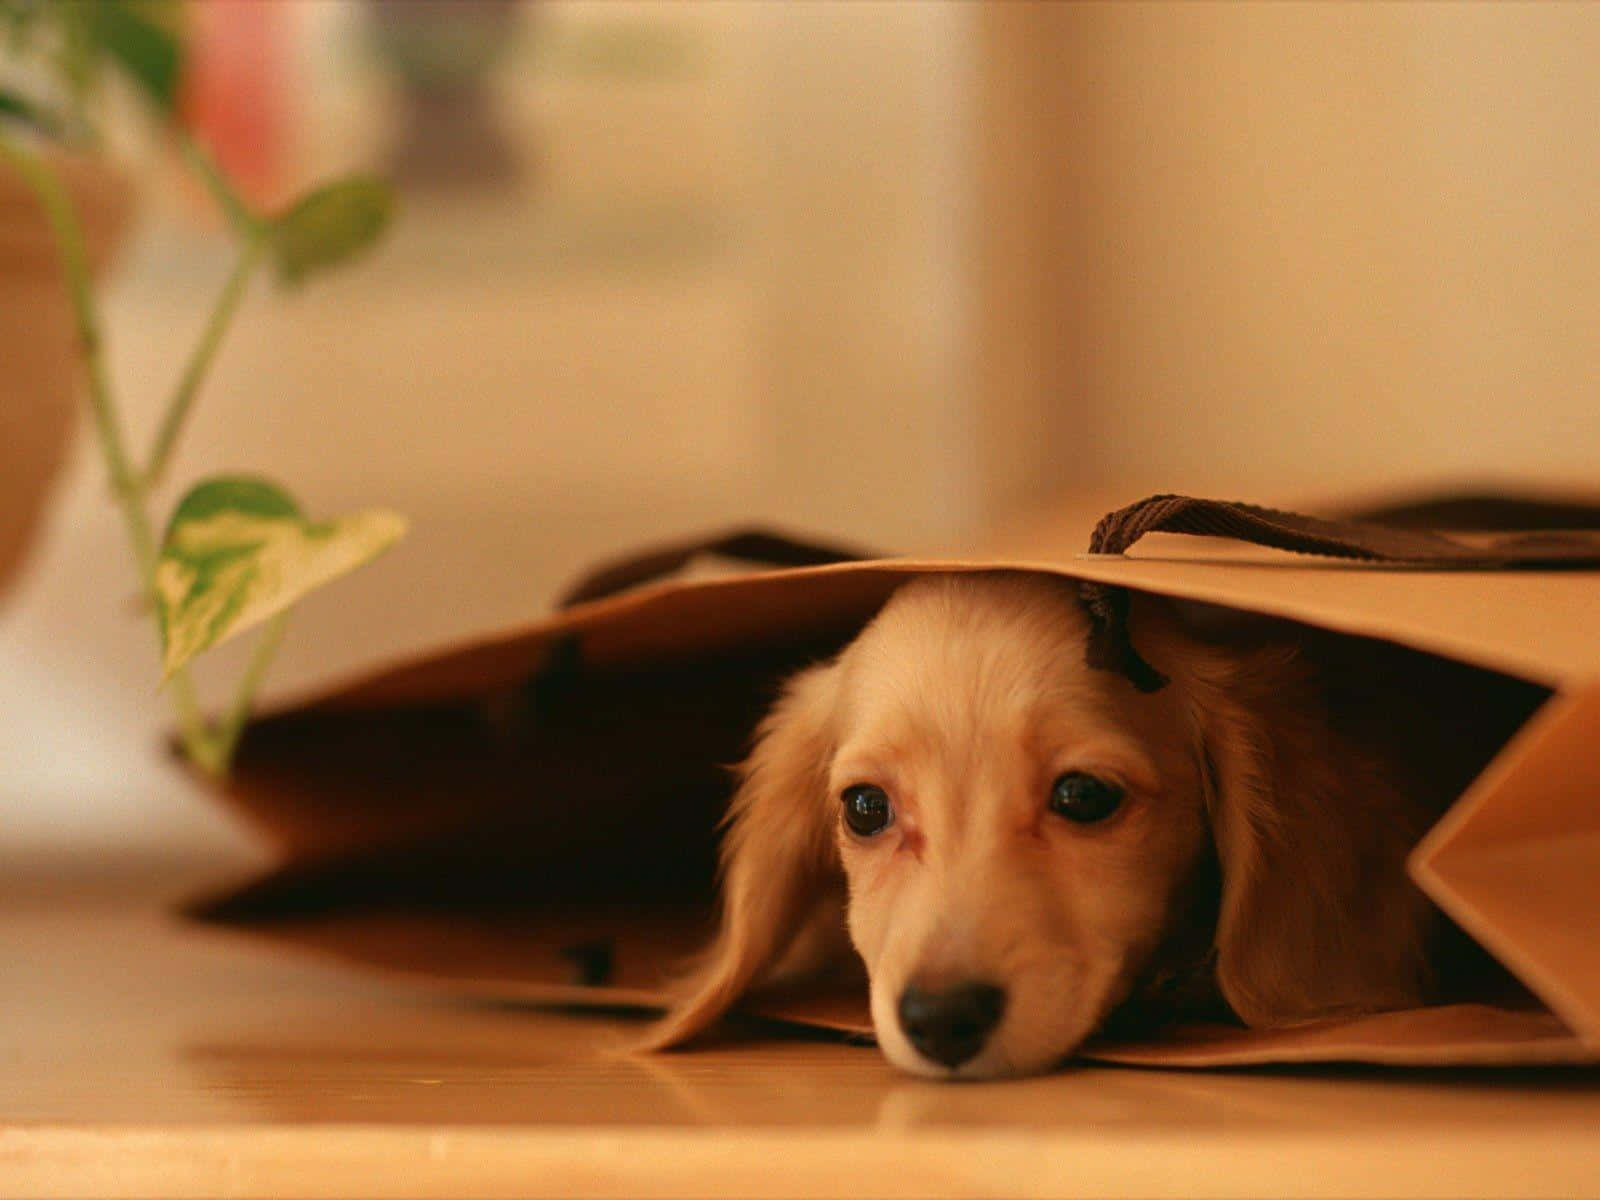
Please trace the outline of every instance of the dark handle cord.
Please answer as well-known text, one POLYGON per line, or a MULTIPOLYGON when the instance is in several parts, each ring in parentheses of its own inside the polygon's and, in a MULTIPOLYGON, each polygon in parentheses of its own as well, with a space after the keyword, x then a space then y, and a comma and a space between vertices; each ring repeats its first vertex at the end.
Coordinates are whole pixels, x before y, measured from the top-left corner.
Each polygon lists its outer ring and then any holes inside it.
MULTIPOLYGON (((1148 532, 1161 532, 1223 537, 1288 551, 1420 569, 1489 570, 1600 567, 1600 507, 1541 504, 1536 509, 1556 530, 1508 535, 1476 546, 1423 529, 1405 528, 1375 520, 1324 519, 1242 503, 1207 500, 1178 495, 1156 495, 1105 516, 1094 529, 1089 549, 1092 554, 1122 554, 1148 532)), ((1168 681, 1133 648, 1127 629, 1128 598, 1124 588, 1085 582, 1080 591, 1091 625, 1087 656, 1090 666, 1122 673, 1141 691, 1156 691, 1168 681)), ((1477 512, 1487 517, 1535 511, 1526 500, 1476 498, 1477 512)))
POLYGON ((1561 510, 1592 519, 1595 527, 1510 535, 1476 546, 1434 532, 1367 520, 1319 518, 1247 504, 1199 499, 1178 495, 1156 495, 1105 516, 1091 537, 1090 554, 1122 554, 1146 533, 1161 532, 1225 537, 1288 551, 1417 568, 1446 569, 1495 569, 1600 566, 1600 510, 1577 505, 1561 510))
POLYGON ((776 567, 807 567, 854 561, 874 556, 865 552, 819 541, 802 540, 759 529, 746 529, 677 544, 614 560, 586 573, 561 593, 557 605, 562 609, 608 597, 642 585, 664 579, 686 568, 696 557, 716 556, 776 567))

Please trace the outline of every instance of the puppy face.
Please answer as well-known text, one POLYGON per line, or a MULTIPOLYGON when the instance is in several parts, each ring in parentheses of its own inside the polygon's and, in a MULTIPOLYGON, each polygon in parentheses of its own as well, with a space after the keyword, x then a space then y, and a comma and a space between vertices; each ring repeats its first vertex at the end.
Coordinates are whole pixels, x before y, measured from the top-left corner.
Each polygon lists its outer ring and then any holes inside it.
POLYGON ((1172 971, 1179 947, 1204 967, 1203 987, 1256 1026, 1415 1004, 1423 993, 1429 905, 1404 876, 1404 857, 1431 818, 1378 761, 1339 739, 1292 644, 1223 650, 1194 641, 1165 602, 1135 598, 1129 628, 1138 648, 1172 683, 1150 694, 1085 662, 1087 623, 1070 583, 1043 576, 987 573, 924 577, 904 585, 837 659, 796 675, 761 725, 730 809, 723 847, 723 916, 717 940, 647 1044, 660 1049, 695 1036, 754 987, 795 966, 798 950, 827 944, 835 880, 847 885, 847 934, 868 971, 875 1033, 888 1058, 909 1071, 941 1077, 984 1077, 1049 1069, 1100 1027, 1146 972, 1172 971))
POLYGON ((893 1063, 920 1074, 986 1076, 1040 1070, 1065 1057, 1118 1004, 1170 925, 1173 905, 1207 845, 1202 789, 1183 722, 1170 695, 1143 696, 1114 676, 1082 667, 1085 621, 1068 591, 1041 579, 954 576, 920 581, 904 588, 836 664, 835 749, 827 764, 823 806, 848 884, 850 937, 869 970, 873 1019, 880 1044, 893 1063))

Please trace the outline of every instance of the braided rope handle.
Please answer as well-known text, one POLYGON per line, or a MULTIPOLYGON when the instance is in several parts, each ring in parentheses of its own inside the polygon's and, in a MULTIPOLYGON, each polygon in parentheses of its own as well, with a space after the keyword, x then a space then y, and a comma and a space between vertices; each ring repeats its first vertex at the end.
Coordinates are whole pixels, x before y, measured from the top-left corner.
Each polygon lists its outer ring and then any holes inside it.
POLYGON ((1441 533, 1368 520, 1320 518, 1248 504, 1165 494, 1151 497, 1106 515, 1091 535, 1090 554, 1122 554, 1148 532, 1161 532, 1223 537, 1299 553, 1418 568, 1447 569, 1495 569, 1600 566, 1600 511, 1575 505, 1563 511, 1583 514, 1594 521, 1594 528, 1514 534, 1479 544, 1464 543, 1441 533))
MULTIPOLYGON (((1370 520, 1320 518, 1253 505, 1161 493, 1108 514, 1095 527, 1088 550, 1092 554, 1122 554, 1147 533, 1158 532, 1223 537, 1297 553, 1419 569, 1483 570, 1600 568, 1600 506, 1535 505, 1515 499, 1479 501, 1477 511, 1486 515, 1536 512, 1560 529, 1507 535, 1473 545, 1436 532, 1370 520)), ((1124 589, 1105 584, 1083 583, 1079 595, 1092 624, 1086 658, 1091 666, 1124 674, 1141 692, 1159 690, 1168 680, 1137 653, 1127 631, 1128 596, 1124 589)))

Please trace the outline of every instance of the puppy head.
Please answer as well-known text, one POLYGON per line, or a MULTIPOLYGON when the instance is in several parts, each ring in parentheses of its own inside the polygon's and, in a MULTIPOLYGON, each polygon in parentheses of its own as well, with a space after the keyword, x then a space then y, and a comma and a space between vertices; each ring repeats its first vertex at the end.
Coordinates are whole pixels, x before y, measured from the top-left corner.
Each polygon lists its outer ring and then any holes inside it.
POLYGON ((838 659, 797 676, 763 725, 733 804, 724 848, 724 928, 687 1000, 655 1032, 658 1045, 677 1041, 707 1024, 768 970, 805 925, 824 880, 841 869, 847 882, 849 935, 869 971, 874 1026, 887 1057, 905 1069, 928 1074, 994 1075, 1044 1069, 1071 1051, 1118 1003, 1170 924, 1172 904, 1207 846, 1203 789, 1174 696, 1141 694, 1116 676, 1083 667, 1086 622, 1068 585, 1017 574, 925 578, 905 585, 838 659))
MULTIPOLYGON (((1202 919, 1209 939, 1219 898, 1197 904, 1193 885, 1216 851, 1223 863, 1222 924, 1216 928, 1216 978, 1242 1015, 1269 1024, 1279 1009, 1294 1018, 1317 1006, 1323 969, 1348 979, 1385 978, 1390 962, 1362 974, 1335 960, 1352 945, 1339 906, 1367 874, 1355 851, 1329 871, 1310 871, 1309 901, 1333 909, 1325 918, 1307 914, 1291 848, 1335 836, 1333 806, 1316 794, 1276 806, 1273 797, 1294 792, 1295 747, 1278 740, 1229 694, 1239 664, 1188 643, 1163 604, 1140 604, 1133 633, 1175 684, 1151 694, 1085 664, 1087 624, 1069 584, 1042 577, 998 573, 928 577, 906 584, 837 659, 796 676, 762 726, 731 808, 724 848, 724 912, 720 935, 680 1003, 652 1033, 655 1046, 674 1045, 707 1026, 773 969, 820 914, 827 883, 842 874, 848 888, 848 934, 868 971, 874 1029, 889 1060, 910 1071, 935 1076, 982 1077, 1045 1070, 1067 1056, 1115 1010, 1180 928, 1202 919), (1293 955, 1279 953, 1281 939, 1305 931, 1307 944, 1293 955)), ((1266 694, 1289 670, 1270 655, 1250 677, 1266 694)), ((1394 915, 1384 896, 1362 910, 1394 915)))
POLYGON ((825 794, 837 808, 834 842, 849 885, 849 929, 871 977, 871 1007, 880 1044, 893 1063, 920 1073, 982 1076, 1039 1070, 1058 1061, 1099 1025, 1122 998, 1175 919, 1172 909, 1207 846, 1202 785, 1174 696, 1141 694, 1118 677, 1082 666, 1086 625, 1071 590, 1042 578, 952 576, 905 587, 839 662, 835 736, 825 794))

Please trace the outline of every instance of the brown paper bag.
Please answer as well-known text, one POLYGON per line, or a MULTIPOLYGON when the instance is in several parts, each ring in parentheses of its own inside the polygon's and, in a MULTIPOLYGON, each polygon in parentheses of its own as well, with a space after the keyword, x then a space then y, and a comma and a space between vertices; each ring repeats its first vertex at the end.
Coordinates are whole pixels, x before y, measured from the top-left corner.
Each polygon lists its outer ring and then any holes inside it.
MULTIPOLYGON (((749 733, 783 675, 844 645, 902 581, 917 573, 1005 568, 1047 572, 1088 584, 1105 654, 1117 654, 1117 598, 1124 588, 1214 604, 1441 657, 1547 690, 1545 701, 1412 854, 1411 871, 1424 891, 1528 989, 1520 1000, 1489 994, 1464 1003, 1265 1031, 1220 1027, 1177 1028, 1146 1044, 1090 1044, 1087 1058, 1170 1067, 1337 1061, 1424 1065, 1600 1062, 1600 535, 1553 531, 1555 510, 1521 507, 1548 528, 1538 535, 1454 537, 1403 527, 1417 517, 1507 515, 1431 504, 1388 512, 1385 523, 1328 522, 1244 506, 1159 496, 1102 521, 1088 556, 1044 538, 1028 558, 872 559, 771 534, 741 534, 669 548, 611 564, 582 582, 553 616, 346 680, 252 722, 224 796, 275 843, 283 865, 264 878, 194 906, 192 914, 467 995, 533 1003, 658 1007, 671 968, 710 934, 714 912, 715 829, 749 733), (708 553, 767 564, 738 574, 690 580, 673 574, 708 553), (1203 533, 1256 543, 1156 539, 1122 553, 1147 534, 1203 533)), ((864 988, 858 980, 753 996, 747 1011, 850 1033, 871 1033, 864 988)))

